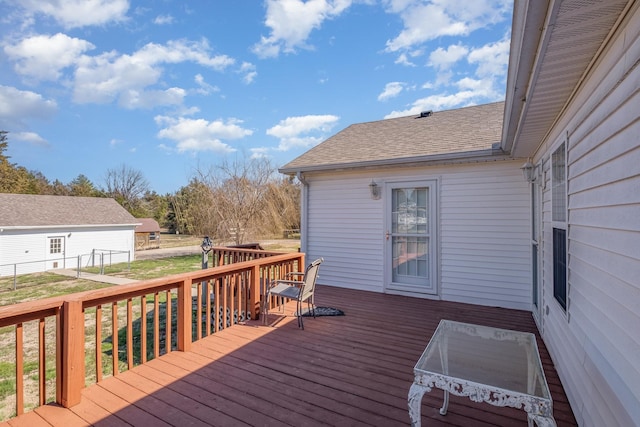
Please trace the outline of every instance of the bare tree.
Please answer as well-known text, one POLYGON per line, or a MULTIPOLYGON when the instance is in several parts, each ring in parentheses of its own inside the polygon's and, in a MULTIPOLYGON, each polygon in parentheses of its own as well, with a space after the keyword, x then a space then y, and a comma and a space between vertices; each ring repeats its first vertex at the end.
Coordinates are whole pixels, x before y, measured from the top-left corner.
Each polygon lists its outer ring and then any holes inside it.
POLYGON ((275 171, 268 159, 262 158, 245 160, 236 160, 232 162, 224 162, 216 168, 212 169, 205 173, 200 172, 201 178, 208 186, 213 196, 213 203, 212 208, 216 214, 217 221, 215 236, 220 239, 231 239, 237 244, 242 244, 246 238, 255 235, 259 230, 259 224, 263 223, 266 200, 269 188, 269 183, 273 178, 275 171))
POLYGON ((217 217, 213 206, 215 202, 212 192, 209 187, 197 178, 193 178, 187 186, 183 187, 174 195, 169 198, 170 219, 175 230, 181 233, 195 235, 206 236, 204 235, 214 236, 216 232, 217 217))
POLYGON ((149 183, 140 171, 134 169, 122 164, 119 168, 108 169, 105 176, 106 195, 115 199, 134 216, 140 216, 140 202, 142 198, 149 190, 149 183))
POLYGON ((289 230, 300 229, 300 184, 290 177, 283 177, 280 179, 274 179, 269 185, 264 210, 265 220, 261 222, 263 234, 278 234, 285 230, 289 230))

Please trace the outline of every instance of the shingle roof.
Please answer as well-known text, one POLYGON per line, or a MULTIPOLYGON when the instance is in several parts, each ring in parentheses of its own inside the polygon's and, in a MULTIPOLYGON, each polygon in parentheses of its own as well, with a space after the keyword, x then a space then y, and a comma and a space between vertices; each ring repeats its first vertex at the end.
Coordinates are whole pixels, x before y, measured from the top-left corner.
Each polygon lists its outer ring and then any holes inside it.
POLYGON ((500 143, 504 109, 504 101, 487 104, 444 111, 434 112, 427 117, 409 116, 351 125, 280 168, 281 173, 290 173, 300 170, 329 169, 333 166, 337 168, 373 163, 377 164, 405 159, 409 162, 413 159, 444 155, 491 150, 494 144, 500 143))
POLYGON ((158 223, 155 219, 151 218, 138 218, 137 221, 141 222, 135 229, 135 233, 141 233, 158 232, 160 231, 160 227, 158 223))
POLYGON ((10 194, 0 193, 0 227, 35 227, 40 226, 87 225, 111 225, 136 224, 140 222, 114 200, 109 198, 39 195, 17 194, 10 194))

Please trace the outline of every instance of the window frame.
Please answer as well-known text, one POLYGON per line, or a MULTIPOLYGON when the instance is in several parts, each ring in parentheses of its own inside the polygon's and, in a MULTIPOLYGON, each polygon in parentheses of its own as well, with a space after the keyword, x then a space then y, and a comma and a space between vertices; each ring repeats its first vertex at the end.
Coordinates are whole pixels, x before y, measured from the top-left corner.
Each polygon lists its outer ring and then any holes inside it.
POLYGON ((568 145, 568 137, 555 149, 551 153, 550 157, 551 179, 551 213, 552 237, 551 241, 552 247, 552 275, 553 295, 555 300, 566 314, 569 308, 568 258, 568 167, 567 163, 568 145), (562 171, 556 171, 557 165, 556 154, 562 152, 563 158, 562 171), (558 211, 556 205, 558 201, 562 201, 562 211, 558 211), (557 242, 558 235, 563 238, 563 242, 557 242))

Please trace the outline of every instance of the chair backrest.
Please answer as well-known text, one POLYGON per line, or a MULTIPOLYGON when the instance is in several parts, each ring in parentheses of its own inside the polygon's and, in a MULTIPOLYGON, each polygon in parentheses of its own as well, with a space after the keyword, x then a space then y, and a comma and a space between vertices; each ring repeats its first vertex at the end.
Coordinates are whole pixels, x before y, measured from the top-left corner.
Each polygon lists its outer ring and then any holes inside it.
POLYGON ((323 262, 323 258, 318 258, 309 265, 306 270, 303 281, 304 283, 302 290, 300 294, 300 300, 304 301, 308 298, 313 295, 314 292, 320 264, 323 262))

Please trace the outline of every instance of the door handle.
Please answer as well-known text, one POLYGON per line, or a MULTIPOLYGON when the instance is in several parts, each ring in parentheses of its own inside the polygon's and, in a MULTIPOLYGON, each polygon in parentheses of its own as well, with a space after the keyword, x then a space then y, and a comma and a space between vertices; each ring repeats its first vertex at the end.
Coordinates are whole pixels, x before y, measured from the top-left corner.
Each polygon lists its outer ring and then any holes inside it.
POLYGON ((389 231, 387 231, 385 236, 387 241, 388 240, 389 240, 390 235, 389 231))

